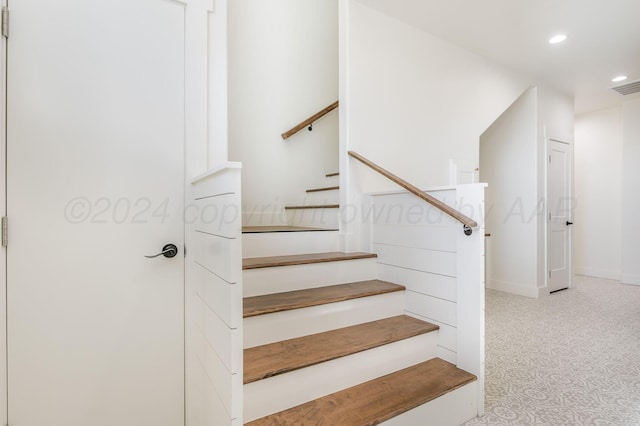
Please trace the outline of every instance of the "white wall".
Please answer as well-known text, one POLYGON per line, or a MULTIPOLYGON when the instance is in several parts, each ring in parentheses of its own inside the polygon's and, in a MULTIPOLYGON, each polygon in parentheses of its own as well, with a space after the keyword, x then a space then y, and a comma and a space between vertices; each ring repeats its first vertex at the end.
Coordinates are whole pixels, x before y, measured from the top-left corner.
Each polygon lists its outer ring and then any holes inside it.
POLYGON ((528 87, 526 79, 485 59, 353 0, 341 0, 340 19, 340 75, 341 125, 340 129, 341 175, 341 204, 350 206, 349 214, 343 215, 341 226, 345 248, 354 250, 367 249, 365 226, 358 218, 358 212, 364 201, 358 194, 396 189, 395 185, 345 155, 347 150, 356 151, 419 187, 431 187, 449 184, 449 163, 452 159, 464 163, 478 164, 479 135, 528 87))
POLYGON ((229 156, 228 119, 228 0, 215 0, 213 4, 213 13, 209 13, 207 25, 208 35, 208 47, 211 55, 207 58, 208 82, 207 80, 208 92, 207 104, 208 108, 207 135, 208 140, 207 149, 207 168, 198 172, 203 172, 226 162, 229 156))
POLYGON ((575 203, 574 248, 574 271, 578 274, 618 280, 621 276, 622 258, 621 244, 622 216, 622 153, 623 149, 622 136, 622 112, 620 107, 582 114, 576 117, 575 130, 575 203))
POLYGON ((640 171, 638 165, 640 165, 640 100, 623 104, 622 108, 623 130, 623 156, 622 166, 623 170, 622 181, 622 228, 621 234, 622 246, 622 282, 630 284, 640 285, 640 227, 636 224, 640 210, 640 171))
MULTIPOLYGON (((528 77, 512 71, 353 0, 343 0, 341 11, 341 80, 341 98, 342 106, 341 151, 354 150, 419 187, 447 185, 450 160, 466 164, 479 164, 479 136, 533 83, 528 77)), ((539 85, 537 110, 533 112, 537 141, 529 159, 534 168, 533 187, 538 200, 544 200, 546 193, 546 131, 554 138, 573 142, 573 98, 539 85)), ((396 188, 393 184, 345 157, 341 169, 343 186, 348 188, 342 199, 343 204, 361 205, 357 193, 372 192, 396 188)), ((542 220, 545 213, 542 203, 536 217, 535 256, 536 262, 535 281, 538 287, 546 286, 546 222, 542 220)), ((360 223, 342 219, 347 241, 357 240, 360 223)), ((366 246, 366 241, 360 241, 359 245, 366 246)))
POLYGON ((538 172, 536 162, 538 144, 537 131, 538 88, 529 88, 480 136, 480 180, 489 184, 485 193, 486 211, 485 227, 490 236, 488 242, 486 287, 533 297, 538 297, 538 281, 537 277, 538 263, 538 195, 537 180, 538 172))
POLYGON ((634 224, 640 210, 640 172, 637 167, 640 162, 640 100, 624 103, 619 107, 583 114, 576 119, 576 185, 576 219, 574 261, 576 265, 575 272, 582 274, 613 279, 620 279, 623 283, 640 285, 640 230, 634 224))
MULTIPOLYGON (((562 93, 555 90, 542 84, 538 84, 538 124, 540 129, 539 134, 540 140, 545 137, 569 143, 574 143, 575 118, 574 107, 574 99, 572 95, 562 93)), ((547 156, 543 154, 540 158, 543 160, 547 156)))
POLYGON ((285 221, 283 206, 303 201, 305 194, 304 190, 323 185, 325 173, 338 171, 338 113, 335 111, 316 122, 311 133, 304 130, 284 141, 280 134, 338 99, 338 0, 244 0, 229 2, 229 158, 243 163, 243 184, 244 224, 279 225, 285 221))
MULTIPOLYGON (((350 1, 348 9, 346 49, 343 77, 347 80, 344 88, 348 111, 348 148, 358 152, 420 187, 447 185, 449 178, 449 160, 454 159, 478 163, 478 144, 480 135, 529 85, 526 79, 477 55, 458 47, 355 1, 350 1)), ((362 189, 375 191, 396 188, 372 175, 361 176, 362 189)))

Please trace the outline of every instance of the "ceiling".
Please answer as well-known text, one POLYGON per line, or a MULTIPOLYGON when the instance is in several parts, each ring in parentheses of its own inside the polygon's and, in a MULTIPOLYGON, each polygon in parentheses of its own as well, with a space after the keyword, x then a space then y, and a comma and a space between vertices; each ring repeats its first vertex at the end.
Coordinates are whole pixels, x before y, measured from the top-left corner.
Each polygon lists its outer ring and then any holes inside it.
POLYGON ((640 98, 640 94, 622 96, 611 90, 612 86, 640 80, 640 0, 359 0, 368 6, 521 73, 531 76, 533 83, 543 83, 574 95, 576 114, 614 106, 626 100, 640 98), (565 42, 552 46, 547 41, 558 32, 569 36, 565 42), (619 74, 627 75, 629 79, 621 83, 612 83, 611 79, 619 74))

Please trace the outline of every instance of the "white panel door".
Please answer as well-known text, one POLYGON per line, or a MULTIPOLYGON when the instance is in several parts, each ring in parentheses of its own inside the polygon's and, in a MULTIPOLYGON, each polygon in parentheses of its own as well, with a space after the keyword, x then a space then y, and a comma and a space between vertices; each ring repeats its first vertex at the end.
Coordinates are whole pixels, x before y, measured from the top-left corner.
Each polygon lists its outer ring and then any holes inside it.
POLYGON ((8 250, 8 423, 15 426, 176 426, 184 423, 184 290, 183 227, 185 114, 185 4, 172 0, 12 0, 8 62, 7 187, 10 240, 8 250), (159 252, 166 243, 174 243, 180 250, 176 257, 144 258, 159 252))
POLYGON ((551 292, 571 287, 571 231, 573 206, 572 193, 572 145, 550 139, 548 147, 549 156, 547 177, 548 181, 548 237, 547 242, 548 264, 548 287, 551 292))

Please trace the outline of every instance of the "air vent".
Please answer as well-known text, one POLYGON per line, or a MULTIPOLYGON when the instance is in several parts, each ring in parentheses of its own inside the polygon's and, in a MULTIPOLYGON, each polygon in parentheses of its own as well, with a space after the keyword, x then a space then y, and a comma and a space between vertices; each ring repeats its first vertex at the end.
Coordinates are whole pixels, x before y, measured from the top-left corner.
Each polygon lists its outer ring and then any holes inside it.
POLYGON ((631 82, 626 84, 614 87, 612 87, 612 89, 622 95, 629 95, 637 93, 640 93, 640 81, 634 81, 636 82, 631 82))

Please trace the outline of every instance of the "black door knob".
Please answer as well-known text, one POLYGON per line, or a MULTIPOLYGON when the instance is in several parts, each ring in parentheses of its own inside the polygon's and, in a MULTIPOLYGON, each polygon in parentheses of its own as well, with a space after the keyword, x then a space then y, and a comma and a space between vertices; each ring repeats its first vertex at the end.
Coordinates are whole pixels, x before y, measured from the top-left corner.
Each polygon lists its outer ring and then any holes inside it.
POLYGON ((145 255, 145 257, 149 258, 153 258, 158 257, 162 255, 167 258, 171 258, 176 256, 178 252, 178 247, 173 244, 167 244, 161 249, 163 250, 159 253, 154 255, 145 255))

